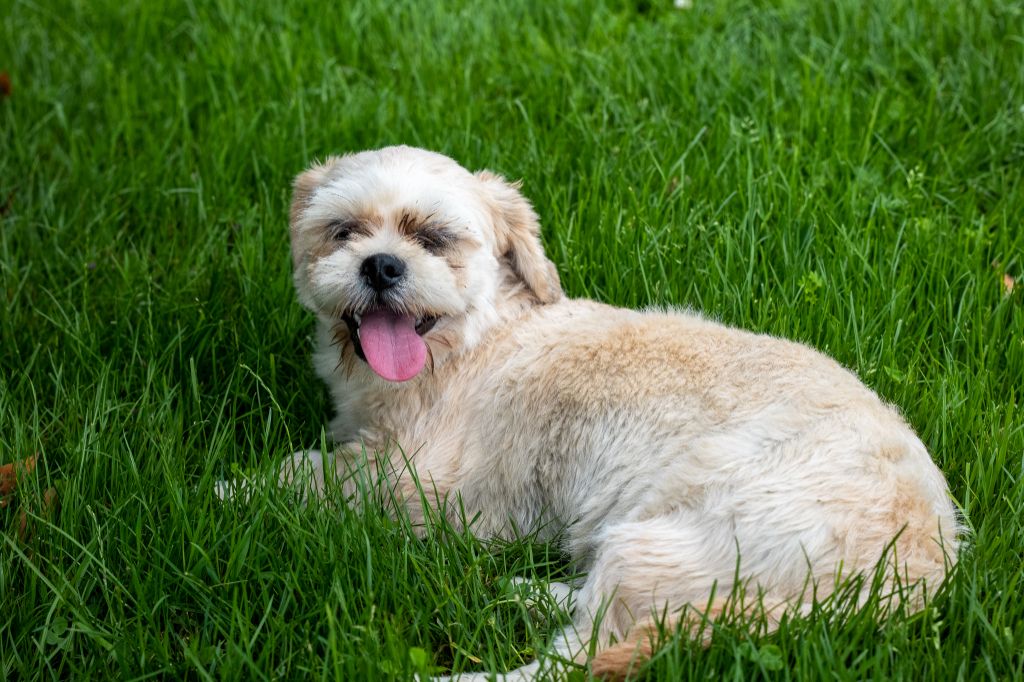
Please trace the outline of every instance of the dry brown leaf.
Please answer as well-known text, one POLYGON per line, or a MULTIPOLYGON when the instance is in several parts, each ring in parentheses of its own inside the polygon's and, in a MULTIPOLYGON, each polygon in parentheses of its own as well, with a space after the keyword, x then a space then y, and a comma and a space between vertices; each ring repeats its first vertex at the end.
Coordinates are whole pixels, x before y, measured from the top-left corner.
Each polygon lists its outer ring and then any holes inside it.
MULTIPOLYGON (((42 499, 42 506, 40 510, 40 516, 48 520, 53 519, 56 514, 59 510, 59 500, 56 489, 51 487, 44 492, 42 499)), ((28 512, 23 506, 19 511, 18 516, 18 524, 17 533, 20 541, 24 543, 28 543, 34 535, 34 527, 30 524, 28 512)))
POLYGON ((0 507, 5 506, 9 503, 7 496, 12 495, 15 491, 21 477, 31 475, 35 469, 37 458, 36 454, 25 459, 0 466, 0 507))
POLYGON ((26 543, 30 538, 28 520, 28 515, 26 509, 20 509, 17 518, 17 536, 22 543, 26 543))

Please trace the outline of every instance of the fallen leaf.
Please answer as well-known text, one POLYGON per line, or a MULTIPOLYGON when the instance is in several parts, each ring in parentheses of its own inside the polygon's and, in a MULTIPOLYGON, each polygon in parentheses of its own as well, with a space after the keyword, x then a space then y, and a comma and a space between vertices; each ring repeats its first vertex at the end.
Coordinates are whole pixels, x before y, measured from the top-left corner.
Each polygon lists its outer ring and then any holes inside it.
MULTIPOLYGON (((42 499, 42 504, 39 515, 44 519, 49 520, 53 519, 59 509, 59 500, 56 489, 51 487, 44 492, 42 499)), ((28 509, 23 505, 18 514, 18 525, 17 532, 19 540, 26 545, 33 538, 35 530, 29 519, 28 509)))
POLYGON ((5 506, 9 503, 7 496, 13 494, 18 485, 20 477, 31 475, 35 468, 37 457, 35 454, 23 460, 14 462, 0 466, 0 507, 5 506))
POLYGON ((30 538, 27 510, 21 509, 18 514, 18 523, 17 534, 19 539, 23 544, 28 542, 30 538))
POLYGON ((50 519, 55 513, 59 511, 60 504, 56 489, 52 487, 46 490, 43 495, 43 517, 50 519))
POLYGON ((10 77, 7 71, 0 71, 0 99, 5 98, 11 95, 12 89, 10 77))

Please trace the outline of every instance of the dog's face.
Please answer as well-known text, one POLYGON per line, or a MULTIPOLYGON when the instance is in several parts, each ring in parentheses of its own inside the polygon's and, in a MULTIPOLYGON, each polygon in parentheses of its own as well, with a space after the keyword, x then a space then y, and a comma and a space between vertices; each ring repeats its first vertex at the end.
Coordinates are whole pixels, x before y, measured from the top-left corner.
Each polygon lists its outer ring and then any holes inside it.
POLYGON ((502 306, 512 299, 529 298, 532 303, 548 303, 562 297, 557 272, 542 252, 536 215, 516 187, 488 171, 472 174, 444 155, 407 147, 391 147, 331 159, 308 170, 296 178, 291 211, 291 240, 295 282, 300 301, 333 328, 342 362, 365 362, 379 377, 394 383, 419 376, 430 358, 435 367, 453 353, 466 352, 502 317, 502 306))

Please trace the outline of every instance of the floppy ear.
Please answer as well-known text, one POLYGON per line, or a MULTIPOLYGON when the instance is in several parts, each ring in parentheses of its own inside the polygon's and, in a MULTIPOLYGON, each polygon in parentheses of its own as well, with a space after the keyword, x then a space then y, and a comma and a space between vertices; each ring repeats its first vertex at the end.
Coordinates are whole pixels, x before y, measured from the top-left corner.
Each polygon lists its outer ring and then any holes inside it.
POLYGON ((540 303, 551 303, 560 299, 563 294, 555 265, 545 256, 540 240, 540 227, 538 217, 528 200, 519 191, 520 183, 509 183, 502 176, 486 171, 479 171, 476 176, 485 186, 494 218, 498 255, 510 265, 511 269, 540 303))
POLYGON ((290 225, 293 266, 298 267, 302 256, 301 241, 298 237, 298 224, 303 212, 308 206, 314 192, 326 179, 330 171, 336 164, 339 159, 333 156, 328 158, 323 162, 314 162, 311 167, 297 176, 293 183, 293 191, 290 209, 290 225))

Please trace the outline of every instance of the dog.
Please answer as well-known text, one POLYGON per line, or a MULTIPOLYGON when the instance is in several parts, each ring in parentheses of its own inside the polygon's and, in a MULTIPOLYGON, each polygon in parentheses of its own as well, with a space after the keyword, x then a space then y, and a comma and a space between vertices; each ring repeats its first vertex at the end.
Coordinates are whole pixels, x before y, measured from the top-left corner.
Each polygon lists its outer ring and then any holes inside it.
POLYGON ((424 523, 424 504, 443 511, 463 507, 471 532, 482 538, 506 538, 531 529, 559 541, 585 576, 574 595, 573 625, 556 637, 551 653, 504 677, 525 680, 555 670, 555 659, 587 664, 594 675, 621 678, 649 655, 659 613, 680 626, 689 607, 714 618, 735 588, 756 594, 770 618, 830 593, 841 578, 882 568, 886 587, 915 609, 941 584, 955 561, 963 529, 945 480, 924 446, 899 414, 836 362, 805 345, 734 329, 688 311, 623 309, 564 296, 557 271, 542 249, 538 216, 517 185, 490 171, 470 172, 446 156, 404 145, 329 158, 296 177, 290 213, 291 250, 297 299, 316 316, 314 366, 329 388, 336 412, 330 427, 337 453, 298 452, 281 466, 282 483, 293 483, 304 466, 318 492, 329 475, 351 476, 356 452, 383 459, 389 487, 415 523, 424 523))

